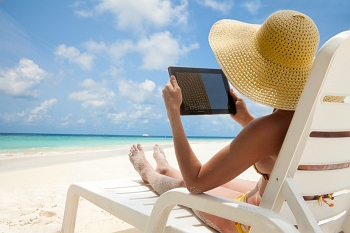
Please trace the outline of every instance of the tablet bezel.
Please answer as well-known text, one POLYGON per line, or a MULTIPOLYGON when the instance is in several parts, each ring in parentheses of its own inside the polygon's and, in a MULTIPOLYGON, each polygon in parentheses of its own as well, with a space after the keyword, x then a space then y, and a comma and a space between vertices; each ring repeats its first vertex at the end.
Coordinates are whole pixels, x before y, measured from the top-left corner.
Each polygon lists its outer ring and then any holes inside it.
MULTIPOLYGON (((180 114, 183 115, 203 115, 226 114, 235 114, 236 112, 235 102, 233 98, 230 94, 229 91, 230 89, 229 84, 225 75, 221 69, 206 68, 184 67, 179 67, 171 66, 167 68, 170 76, 173 75, 177 78, 177 77, 176 73, 180 72, 185 73, 183 72, 192 73, 196 73, 203 74, 201 73, 210 74, 220 74, 220 76, 215 76, 212 78, 217 77, 221 77, 217 79, 219 80, 218 81, 223 83, 224 89, 218 91, 223 91, 226 93, 227 99, 227 105, 226 103, 227 108, 219 109, 210 109, 209 113, 208 110, 190 110, 186 109, 186 107, 184 103, 184 99, 180 107, 180 114)), ((180 86, 181 90, 182 89, 187 87, 182 87, 180 86)))

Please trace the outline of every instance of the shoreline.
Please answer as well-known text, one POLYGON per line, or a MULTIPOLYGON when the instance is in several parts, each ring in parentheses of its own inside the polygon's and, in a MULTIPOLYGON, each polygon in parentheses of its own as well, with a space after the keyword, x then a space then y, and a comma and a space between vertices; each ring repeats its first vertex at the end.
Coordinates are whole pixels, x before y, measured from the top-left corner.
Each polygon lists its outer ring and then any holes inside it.
MULTIPOLYGON (((53 154, 49 153, 40 155, 32 155, 20 157, 13 157, 0 159, 0 173, 7 171, 11 171, 47 166, 51 166, 68 163, 74 163, 83 161, 87 161, 99 159, 117 157, 122 156, 126 156, 129 152, 130 146, 120 146, 117 148, 109 148, 101 150, 100 149, 94 150, 89 150, 69 151, 60 153, 58 152, 53 154)), ((172 147, 172 143, 160 143, 159 145, 164 148, 168 148, 172 147)), ((145 150, 150 150, 153 148, 153 144, 149 143, 144 145, 145 150)))
MULTIPOLYGON (((1 144, 0 145, 0 161, 7 159, 34 157, 53 155, 74 154, 94 152, 100 152, 102 153, 112 151, 117 151, 121 148, 129 148, 132 144, 141 143, 142 145, 155 144, 164 145, 173 144, 172 138, 167 137, 165 140, 164 137, 133 137, 129 137, 127 141, 122 139, 111 142, 92 140, 81 145, 81 141, 75 142, 79 145, 68 145, 64 146, 64 141, 57 145, 53 146, 49 146, 37 145, 37 147, 30 147, 22 148, 17 146, 7 147, 1 144)), ((191 144, 200 143, 210 142, 214 141, 221 142, 225 142, 229 143, 232 139, 232 138, 191 137, 188 139, 191 144)), ((16 143, 23 143, 23 141, 17 142, 15 138, 11 144, 16 143)))
MULTIPOLYGON (((124 178, 139 177, 127 157, 129 147, 115 152, 98 154, 90 152, 84 154, 60 155, 42 157, 1 160, 0 167, 1 178, 0 183, 1 190, 0 195, 0 232, 45 232, 60 233, 64 210, 66 194, 70 184, 77 182, 103 180, 124 178), (17 161, 21 161, 22 165, 18 165, 17 161), (2 165, 4 161, 6 165, 2 165)), ((140 233, 140 231, 97 207, 84 199, 79 202, 78 214, 75 232, 101 232, 140 233)), ((228 143, 213 140, 191 143, 193 150, 198 156, 201 162, 205 162, 218 150, 228 143)), ((164 144, 160 143, 164 150, 168 161, 173 167, 178 168, 172 143, 164 144)), ((155 167, 155 162, 153 158, 153 143, 142 143, 143 147, 150 165, 155 167)), ((260 177, 254 170, 249 169, 239 177, 251 180, 256 180, 260 177)))

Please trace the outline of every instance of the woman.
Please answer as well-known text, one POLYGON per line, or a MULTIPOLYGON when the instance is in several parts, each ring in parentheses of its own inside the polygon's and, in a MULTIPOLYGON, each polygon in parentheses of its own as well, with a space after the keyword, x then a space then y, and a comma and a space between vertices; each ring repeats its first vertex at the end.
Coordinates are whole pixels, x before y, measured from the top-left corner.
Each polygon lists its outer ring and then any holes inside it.
MULTIPOLYGON (((237 114, 231 117, 244 128, 231 143, 219 151, 205 164, 201 164, 192 150, 186 137, 180 116, 180 105, 182 101, 181 91, 173 75, 163 89, 163 96, 173 136, 175 152, 180 172, 171 167, 167 162, 163 150, 158 146, 154 146, 154 157, 157 163, 157 169, 153 169, 145 158, 141 145, 133 145, 130 150, 129 158, 144 181, 149 183, 160 194, 175 187, 185 187, 192 193, 208 192, 225 197, 244 201, 258 206, 293 116, 297 104, 312 66, 313 61, 319 42, 319 36, 317 28, 313 21, 307 16, 295 11, 279 11, 274 13, 261 25, 253 25, 231 20, 221 20, 212 27, 209 37, 209 42, 219 64, 230 82, 239 92, 252 100, 274 108, 273 113, 256 119, 249 113, 243 100, 231 90, 230 93, 236 101, 237 114), (240 174, 253 165, 262 176, 258 183, 234 179, 240 174)), ((220 232, 241 232, 248 231, 247 227, 237 223, 201 212, 195 211, 198 216, 209 225, 220 232)))

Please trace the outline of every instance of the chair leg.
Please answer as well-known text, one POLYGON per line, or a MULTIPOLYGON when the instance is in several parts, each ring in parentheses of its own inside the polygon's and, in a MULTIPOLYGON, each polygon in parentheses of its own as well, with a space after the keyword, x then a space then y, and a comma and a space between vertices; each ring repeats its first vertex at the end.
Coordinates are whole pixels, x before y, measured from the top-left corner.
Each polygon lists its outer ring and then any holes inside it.
POLYGON ((62 233, 73 233, 74 231, 77 213, 79 199, 79 195, 73 190, 75 189, 74 185, 71 185, 68 190, 67 195, 65 209, 63 221, 62 226, 62 233))

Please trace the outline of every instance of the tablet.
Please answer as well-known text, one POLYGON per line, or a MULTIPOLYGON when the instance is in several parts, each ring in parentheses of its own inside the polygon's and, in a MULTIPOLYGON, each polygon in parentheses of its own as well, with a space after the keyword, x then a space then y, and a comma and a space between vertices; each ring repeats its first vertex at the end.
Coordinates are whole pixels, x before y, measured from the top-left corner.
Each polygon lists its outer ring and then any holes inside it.
POLYGON ((235 103, 232 97, 229 93, 229 85, 227 79, 221 69, 194 68, 186 67, 169 67, 168 70, 170 76, 174 74, 181 89, 182 95, 182 103, 180 109, 180 115, 200 115, 223 114, 235 114, 236 112, 235 103))

